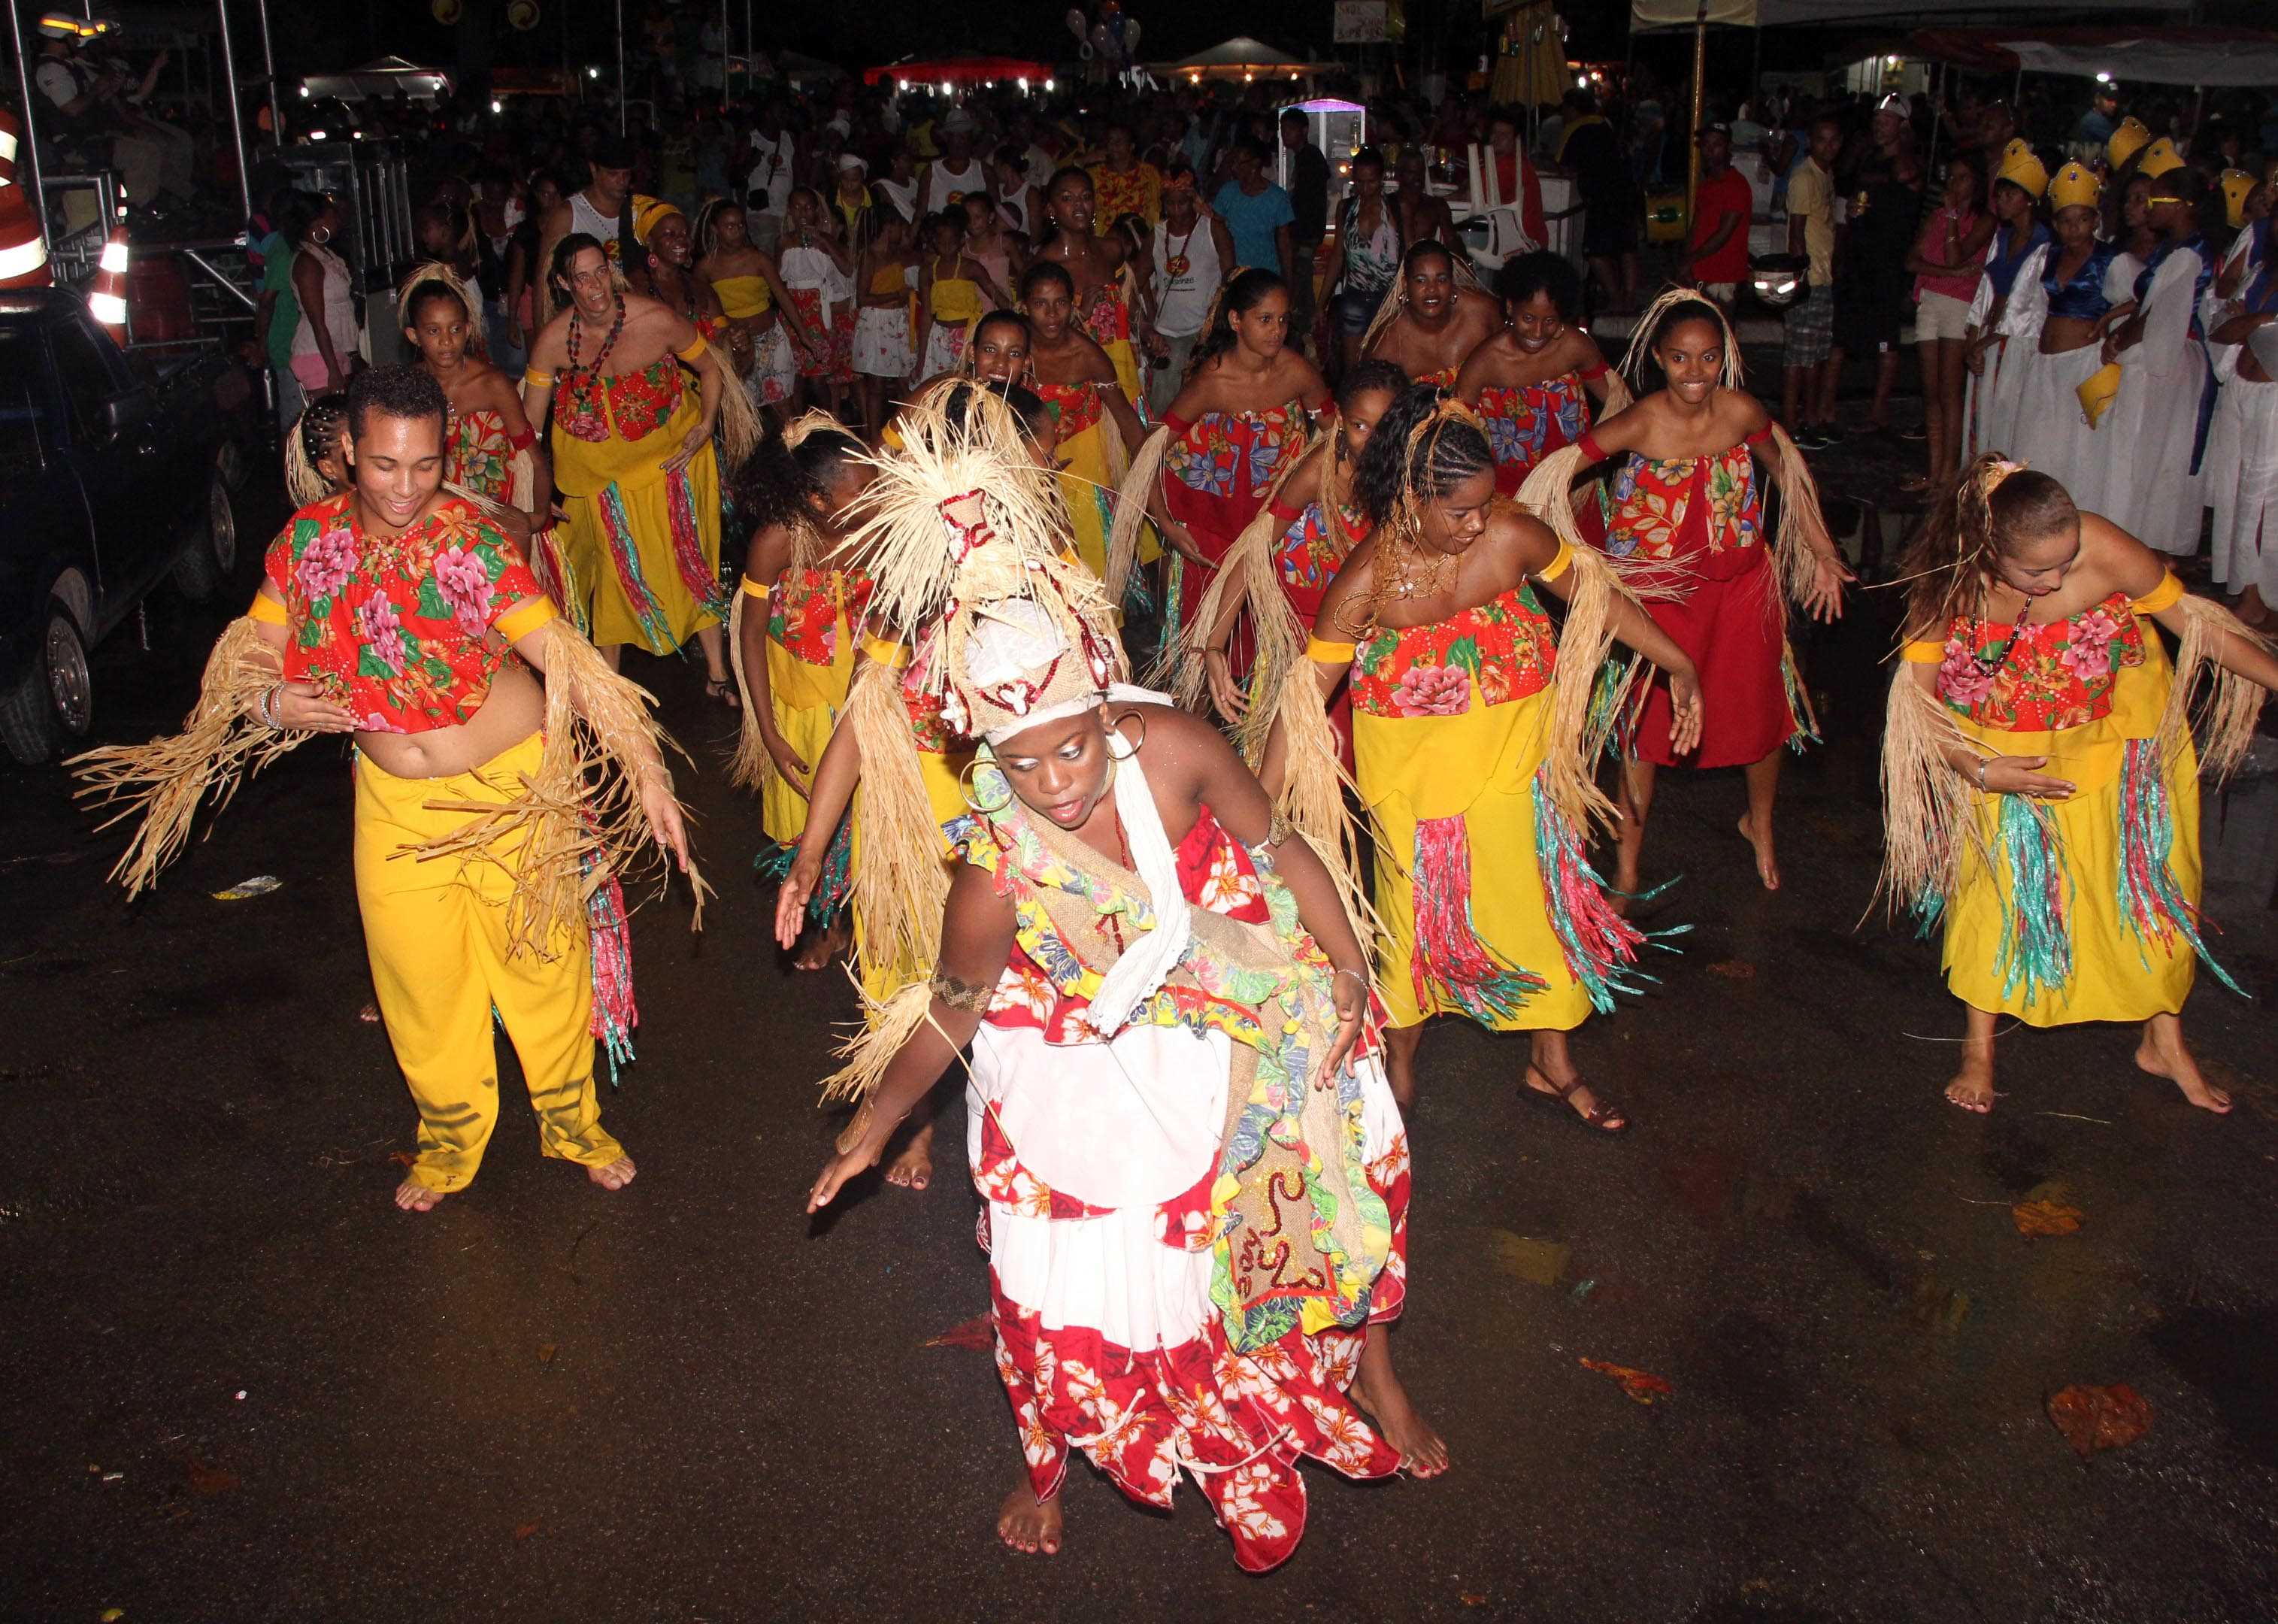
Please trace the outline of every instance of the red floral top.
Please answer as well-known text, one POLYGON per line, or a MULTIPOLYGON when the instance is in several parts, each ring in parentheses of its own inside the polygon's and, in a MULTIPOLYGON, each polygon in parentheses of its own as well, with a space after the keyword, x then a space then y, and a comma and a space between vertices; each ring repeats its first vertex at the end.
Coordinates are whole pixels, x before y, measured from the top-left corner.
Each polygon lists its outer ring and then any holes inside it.
POLYGON ((1762 562, 1762 509, 1751 448, 1745 441, 1715 456, 1659 460, 1632 454, 1615 480, 1605 549, 1609 555, 1648 561, 1686 560, 1707 579, 1730 578, 1762 562))
POLYGON ((556 422, 566 434, 594 444, 609 439, 612 418, 619 439, 638 441, 664 425, 679 407, 684 386, 682 369, 675 356, 668 354, 642 370, 606 378, 592 371, 562 371, 554 409, 556 422))
POLYGON ((1958 617, 1952 623, 1936 680, 1937 693, 1950 709, 1990 730, 2022 732, 2059 731, 2096 722, 2110 716, 2118 669, 2141 664, 2145 657, 2144 635, 2128 594, 2116 591, 2098 604, 2064 620, 2020 628, 1958 617))
POLYGON ((1059 440, 1067 440, 1098 424, 1105 412, 1096 384, 1059 385, 1038 382, 1034 387, 1036 394, 1054 413, 1059 440))
POLYGON ((1546 456, 1579 440, 1591 424, 1590 406, 1579 373, 1572 372, 1517 387, 1490 387, 1480 390, 1477 409, 1484 423, 1495 463, 1498 494, 1513 495, 1529 471, 1546 456))
POLYGON ((363 731, 410 733, 463 724, 479 710, 507 653, 486 635, 505 610, 520 601, 546 596, 515 543, 487 525, 470 503, 447 498, 427 518, 401 535, 382 540, 363 537, 354 522, 351 491, 300 509, 266 552, 265 574, 284 601, 288 631, 284 677, 315 684, 325 698, 350 709, 363 731))
POLYGON ((526 431, 519 440, 507 433, 503 414, 494 409, 484 408, 462 414, 453 411, 447 424, 444 479, 493 501, 512 503, 519 494, 512 491, 511 462, 516 453, 534 442, 534 435, 526 431))
POLYGON ((1286 456, 1303 447, 1310 432, 1310 420, 1301 402, 1296 401, 1260 412, 1206 412, 1190 424, 1167 413, 1164 420, 1173 437, 1165 453, 1166 502, 1173 517, 1191 530, 1206 548, 1220 555, 1256 516, 1286 456))
POLYGON ((837 658, 841 624, 859 625, 864 618, 875 583, 865 572, 837 570, 786 568, 772 588, 768 597, 768 638, 800 663, 825 669, 834 665, 837 658))
POLYGON ((1463 715, 1472 709, 1474 679, 1481 704, 1491 706, 1525 700, 1547 687, 1556 669, 1556 640, 1550 622, 1540 608, 1528 582, 1490 601, 1431 624, 1386 630, 1355 649, 1349 682, 1355 711, 1384 718, 1463 715))
MULTIPOLYGON (((1346 557, 1326 523, 1323 510, 1318 499, 1298 511, 1276 500, 1270 509, 1284 525, 1273 551, 1275 571, 1288 599, 1310 628, 1317 617, 1322 601, 1346 557)), ((1367 516, 1348 504, 1342 509, 1344 531, 1353 546, 1366 537, 1372 526, 1367 516)))
POLYGON ((1090 337, 1103 347, 1117 341, 1128 341, 1131 335, 1129 312, 1117 281, 1105 281, 1095 285, 1090 293, 1079 302, 1079 322, 1090 337))

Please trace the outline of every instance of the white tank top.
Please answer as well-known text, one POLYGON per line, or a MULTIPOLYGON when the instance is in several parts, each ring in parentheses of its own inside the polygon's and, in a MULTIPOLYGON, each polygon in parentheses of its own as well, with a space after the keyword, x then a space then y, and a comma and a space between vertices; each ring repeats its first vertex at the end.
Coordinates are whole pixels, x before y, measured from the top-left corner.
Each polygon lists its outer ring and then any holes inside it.
POLYGON ((594 237, 600 242, 608 258, 614 263, 620 259, 619 219, 615 216, 603 216, 581 191, 572 195, 569 201, 571 212, 571 232, 586 234, 594 237))
POLYGON ((926 212, 939 212, 950 206, 952 197, 969 193, 987 193, 987 180, 985 172, 978 158, 969 159, 962 170, 953 170, 945 159, 936 159, 929 169, 926 185, 926 212))
MULTIPOLYGON (((323 271, 323 319, 337 358, 345 365, 348 356, 356 351, 359 338, 348 267, 340 258, 324 247, 310 242, 302 250, 315 259, 323 271)), ((302 318, 294 333, 292 352, 295 356, 321 354, 311 323, 317 315, 303 306, 302 318)))
POLYGON ((1157 332, 1166 337, 1184 338, 1198 333, 1221 280, 1222 270, 1215 238, 1208 218, 1197 213, 1191 234, 1181 234, 1175 250, 1189 262, 1183 270, 1173 275, 1170 263, 1173 257, 1171 229, 1166 222, 1156 226, 1153 257, 1158 294, 1157 332))

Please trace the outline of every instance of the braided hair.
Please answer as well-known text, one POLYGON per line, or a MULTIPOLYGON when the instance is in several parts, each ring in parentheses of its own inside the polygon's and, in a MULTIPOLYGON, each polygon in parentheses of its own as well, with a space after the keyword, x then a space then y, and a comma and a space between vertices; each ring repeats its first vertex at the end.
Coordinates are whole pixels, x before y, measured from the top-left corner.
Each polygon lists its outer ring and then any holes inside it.
MULTIPOLYGON (((1348 499, 1354 494, 1356 461, 1348 452, 1343 433, 1340 428, 1333 433, 1321 472, 1319 499, 1323 525, 1342 555, 1349 553, 1357 540, 1348 531, 1344 515, 1348 499)), ((1380 358, 1363 359, 1345 373, 1334 394, 1342 421, 1349 418, 1357 402, 1365 395, 1381 392, 1396 402, 1411 388, 1411 381, 1399 364, 1380 358)))
POLYGON ((813 530, 843 467, 859 465, 866 452, 857 437, 836 425, 815 425, 801 420, 782 433, 770 434, 746 463, 737 480, 735 511, 750 518, 754 533, 777 525, 793 532, 795 556, 800 555, 801 530, 813 530))
POLYGON ((325 499, 345 486, 336 486, 320 469, 325 456, 340 457, 348 419, 348 398, 346 390, 336 390, 312 396, 285 438, 285 479, 289 496, 302 507, 325 499))
POLYGON ((1419 559, 1424 507, 1483 473, 1492 476, 1495 463, 1483 426, 1470 409, 1443 399, 1433 387, 1407 385, 1397 395, 1370 437, 1355 473, 1354 488, 1374 521, 1375 554, 1369 590, 1345 608, 1346 628, 1366 639, 1377 633, 1380 608, 1403 596, 1403 586, 1413 588, 1413 571, 1419 559))

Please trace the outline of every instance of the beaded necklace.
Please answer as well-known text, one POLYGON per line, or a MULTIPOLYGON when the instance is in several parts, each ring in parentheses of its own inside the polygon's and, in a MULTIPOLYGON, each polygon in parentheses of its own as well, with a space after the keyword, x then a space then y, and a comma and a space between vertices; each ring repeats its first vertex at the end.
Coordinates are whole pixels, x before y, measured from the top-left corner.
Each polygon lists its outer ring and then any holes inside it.
POLYGON ((623 330, 627 314, 625 302, 621 295, 616 297, 615 319, 590 367, 581 366, 580 342, 583 331, 582 313, 573 310, 571 326, 567 335, 568 364, 563 370, 570 372, 584 372, 591 375, 598 376, 623 330))

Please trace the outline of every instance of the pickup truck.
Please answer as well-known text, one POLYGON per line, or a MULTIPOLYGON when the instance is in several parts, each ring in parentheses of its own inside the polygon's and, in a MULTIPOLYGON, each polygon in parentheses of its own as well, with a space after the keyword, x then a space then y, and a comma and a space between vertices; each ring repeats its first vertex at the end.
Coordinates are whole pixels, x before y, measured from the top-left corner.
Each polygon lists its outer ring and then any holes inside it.
POLYGON ((241 480, 256 420, 244 373, 214 349, 125 353, 93 320, 84 299, 65 288, 0 291, 0 743, 17 762, 35 765, 89 730, 95 708, 89 651, 131 617, 145 596, 167 581, 187 598, 202 601, 221 590, 236 566, 238 543, 232 492, 241 480))

